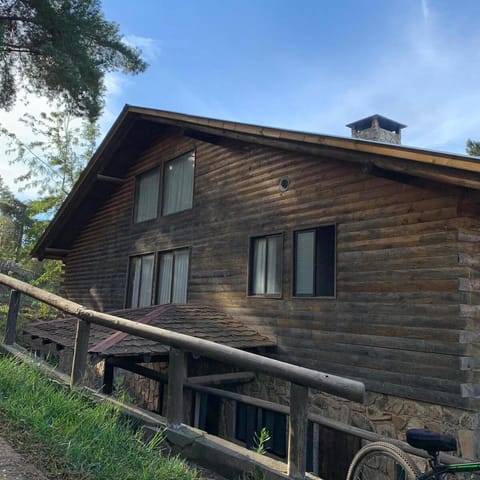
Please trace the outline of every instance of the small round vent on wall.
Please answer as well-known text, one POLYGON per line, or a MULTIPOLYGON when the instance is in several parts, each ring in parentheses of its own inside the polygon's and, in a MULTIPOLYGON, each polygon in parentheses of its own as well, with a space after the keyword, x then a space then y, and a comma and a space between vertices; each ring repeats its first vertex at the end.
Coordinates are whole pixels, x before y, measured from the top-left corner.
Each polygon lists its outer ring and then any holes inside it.
POLYGON ((286 177, 282 178, 281 178, 279 182, 279 188, 281 192, 286 192, 289 188, 290 184, 290 180, 286 177))

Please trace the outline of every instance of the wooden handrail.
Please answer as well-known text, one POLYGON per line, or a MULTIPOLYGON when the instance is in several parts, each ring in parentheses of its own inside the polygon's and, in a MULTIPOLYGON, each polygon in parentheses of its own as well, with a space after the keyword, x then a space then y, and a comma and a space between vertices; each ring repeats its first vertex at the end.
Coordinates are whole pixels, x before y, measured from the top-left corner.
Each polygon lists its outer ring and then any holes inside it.
POLYGON ((365 385, 361 382, 321 372, 298 366, 206 340, 129 320, 116 316, 88 309, 81 305, 0 273, 0 283, 50 305, 87 322, 93 323, 148 339, 154 340, 166 345, 236 366, 272 375, 297 384, 317 389, 344 398, 359 402, 363 401, 365 394, 365 385))
MULTIPOLYGON (((187 364, 186 351, 228 364, 281 378, 290 382, 290 404, 288 454, 288 477, 293 480, 302 480, 305 474, 306 464, 306 436, 308 421, 308 400, 310 387, 344 398, 359 402, 363 401, 365 394, 365 385, 360 382, 294 365, 206 340, 156 327, 88 309, 81 305, 8 276, 0 273, 0 283, 12 289, 7 324, 7 342, 13 343, 20 296, 20 292, 78 318, 70 384, 73 387, 82 383, 87 362, 90 328, 91 323, 100 325, 164 344, 170 346, 169 361, 167 401, 167 420, 173 428, 180 426, 184 416, 183 390, 187 381, 187 364)), ((112 366, 106 362, 106 369, 108 376, 113 378, 112 366)))

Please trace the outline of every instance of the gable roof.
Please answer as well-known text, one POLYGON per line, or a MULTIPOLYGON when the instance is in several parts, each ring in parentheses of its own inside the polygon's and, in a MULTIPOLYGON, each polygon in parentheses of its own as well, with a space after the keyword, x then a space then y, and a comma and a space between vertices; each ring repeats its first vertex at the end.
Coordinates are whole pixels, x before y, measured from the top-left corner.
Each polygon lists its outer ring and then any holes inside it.
MULTIPOLYGON (((118 310, 109 313, 125 318, 175 332, 193 336, 241 349, 249 349, 261 347, 272 347, 276 345, 274 341, 262 335, 255 330, 230 316, 210 306, 195 304, 167 304, 167 305, 118 310)), ((115 332, 108 328, 92 323, 89 341, 89 352, 103 356, 126 357, 148 355, 152 356, 168 354, 169 347, 152 340, 146 339, 122 332, 115 332)), ((73 348, 75 340, 76 318, 68 318, 42 322, 38 322, 28 325, 23 328, 24 333, 33 337, 38 337, 68 348, 73 348)))
POLYGON ((223 138, 313 155, 324 158, 359 164, 370 171, 383 171, 417 177, 466 188, 480 190, 480 158, 458 155, 366 140, 273 128, 126 105, 90 161, 70 193, 32 251, 33 256, 39 258, 61 258, 66 252, 62 250, 74 236, 91 211, 120 183, 129 163, 130 155, 157 136, 166 128, 178 128, 187 136, 210 142, 223 138))

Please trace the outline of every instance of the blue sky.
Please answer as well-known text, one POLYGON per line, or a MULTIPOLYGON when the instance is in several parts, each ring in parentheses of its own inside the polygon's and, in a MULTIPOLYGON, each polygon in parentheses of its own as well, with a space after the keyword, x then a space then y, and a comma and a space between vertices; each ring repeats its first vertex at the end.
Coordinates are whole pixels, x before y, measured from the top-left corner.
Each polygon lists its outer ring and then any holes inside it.
MULTIPOLYGON (((183 0, 102 0, 106 19, 118 22, 127 41, 141 47, 150 66, 145 73, 135 77, 112 74, 108 76, 106 106, 101 122, 103 133, 109 128, 125 103, 244 122, 336 135, 350 136, 345 124, 377 112, 409 126, 403 132, 403 144, 464 154, 466 138, 480 139, 480 0, 366 0, 362 2, 346 0, 183 0)), ((12 173, 0 165, 0 174, 9 180, 12 173)))

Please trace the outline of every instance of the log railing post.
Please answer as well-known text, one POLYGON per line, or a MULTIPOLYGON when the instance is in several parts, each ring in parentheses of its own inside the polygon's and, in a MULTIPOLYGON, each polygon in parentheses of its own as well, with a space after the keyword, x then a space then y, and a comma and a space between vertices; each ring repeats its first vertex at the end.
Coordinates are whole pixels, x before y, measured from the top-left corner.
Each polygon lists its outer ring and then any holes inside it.
POLYGON ((104 368, 103 383, 102 392, 105 394, 109 394, 109 395, 113 393, 114 370, 115 369, 114 365, 110 362, 108 358, 104 360, 104 368))
POLYGON ((186 354, 181 350, 174 348, 170 348, 168 372, 168 383, 167 406, 167 420, 169 425, 173 427, 178 427, 183 421, 184 402, 183 391, 184 386, 187 376, 187 369, 186 354))
POLYGON ((291 382, 290 393, 290 405, 289 428, 288 451, 288 475, 291 480, 302 480, 305 478, 306 464, 307 433, 308 421, 308 387, 302 386, 291 382))
POLYGON ((13 345, 15 341, 16 333, 17 319, 19 310, 20 302, 20 292, 16 290, 11 290, 9 300, 9 307, 7 317, 5 340, 5 345, 13 345))
POLYGON ((78 319, 77 324, 77 328, 71 375, 70 386, 73 387, 79 385, 81 385, 86 368, 87 362, 90 327, 90 322, 78 319))

